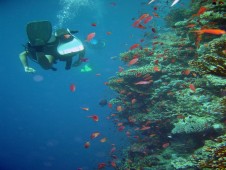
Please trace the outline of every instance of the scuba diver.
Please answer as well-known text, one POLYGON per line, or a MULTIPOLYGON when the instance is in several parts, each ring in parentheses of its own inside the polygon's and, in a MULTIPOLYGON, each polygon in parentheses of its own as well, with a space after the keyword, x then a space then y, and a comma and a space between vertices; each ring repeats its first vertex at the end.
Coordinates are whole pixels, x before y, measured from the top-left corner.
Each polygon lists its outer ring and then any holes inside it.
POLYGON ((75 67, 80 65, 83 58, 85 54, 85 50, 84 46, 80 40, 73 35, 79 31, 71 31, 68 29, 60 29, 56 30, 55 34, 52 36, 52 24, 48 21, 36 21, 28 23, 26 28, 27 34, 29 41, 25 46, 25 51, 19 54, 20 60, 24 68, 25 72, 32 73, 36 71, 36 70, 28 65, 28 57, 33 61, 39 64, 42 68, 46 70, 51 69, 55 71, 57 69, 52 66, 58 61, 66 61, 65 69, 68 70, 72 67, 71 66, 75 67), (78 54, 78 60, 73 63, 73 57, 78 54))

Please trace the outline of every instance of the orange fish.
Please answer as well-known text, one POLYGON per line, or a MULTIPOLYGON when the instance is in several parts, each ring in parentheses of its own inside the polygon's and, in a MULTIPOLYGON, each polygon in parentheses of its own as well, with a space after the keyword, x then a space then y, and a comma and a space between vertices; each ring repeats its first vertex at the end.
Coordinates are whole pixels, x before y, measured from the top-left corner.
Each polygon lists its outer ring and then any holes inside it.
POLYGON ((70 91, 74 92, 76 90, 76 86, 73 84, 71 84, 70 87, 70 91))
POLYGON ((209 34, 219 35, 226 34, 226 31, 219 29, 203 29, 199 30, 196 30, 191 32, 195 32, 199 34, 206 34, 204 33, 209 34))
POLYGON ((85 111, 89 111, 89 108, 85 107, 81 107, 81 109, 85 111))
POLYGON ((157 135, 155 134, 150 134, 149 137, 153 137, 157 135))
POLYGON ((177 115, 177 118, 180 119, 184 119, 185 117, 186 116, 179 114, 181 115, 177 115))
POLYGON ((123 131, 125 128, 125 126, 119 126, 118 130, 121 131, 123 131))
POLYGON ((190 24, 185 27, 189 28, 192 28, 196 26, 195 24, 190 24))
POLYGON ((191 70, 187 69, 181 72, 183 73, 181 74, 188 75, 190 74, 190 71, 191 70))
POLYGON ((89 141, 85 143, 84 146, 85 148, 89 148, 90 146, 90 142, 89 141))
POLYGON ((112 103, 108 103, 108 107, 111 108, 112 108, 112 103))
POLYGON ((140 20, 142 20, 149 16, 150 15, 146 13, 142 15, 141 15, 139 19, 140 20))
POLYGON ((99 141, 103 143, 107 141, 107 138, 105 137, 101 139, 101 140, 99 141))
POLYGON ((99 136, 101 134, 98 132, 93 132, 90 137, 92 139, 93 139, 99 136))
POLYGON ((95 32, 88 34, 86 39, 88 42, 95 37, 95 32))
POLYGON ((154 66, 153 70, 157 72, 161 71, 160 70, 158 66, 154 66))
POLYGON ((141 45, 137 44, 135 44, 131 46, 130 49, 131 50, 132 50, 139 47, 141 45))
POLYGON ((122 123, 118 123, 117 126, 122 126, 124 124, 122 123))
POLYGON ((196 90, 195 86, 193 85, 195 84, 190 84, 189 87, 191 90, 195 92, 196 90))
POLYGON ((92 118, 94 122, 95 120, 96 122, 99 121, 99 117, 96 115, 91 115, 93 116, 88 116, 88 118, 92 118))
POLYGON ((113 33, 111 32, 106 32, 107 35, 111 35, 113 33))
POLYGON ((91 26, 96 26, 96 23, 91 23, 91 26))
POLYGON ((199 10, 196 15, 195 13, 192 17, 197 16, 199 16, 204 13, 207 9, 208 8, 202 7, 201 6, 199 10))
POLYGON ((131 101, 131 104, 135 104, 136 103, 136 99, 134 97, 131 101))
POLYGON ((101 169, 105 168, 106 166, 106 164, 104 163, 99 163, 98 166, 98 170, 101 169))
POLYGON ((144 85, 149 84, 153 81, 151 80, 147 81, 140 81, 136 83, 133 84, 137 85, 144 85))
POLYGON ((147 130, 151 128, 150 126, 143 126, 143 127, 139 129, 143 131, 146 130, 147 130))
POLYGON ((130 66, 136 64, 138 62, 138 58, 133 58, 133 59, 129 61, 128 66, 130 66))
POLYGON ((119 112, 123 111, 122 110, 122 106, 117 106, 116 110, 119 112))
POLYGON ((111 161, 111 166, 115 168, 116 168, 116 163, 113 161, 111 161))
POLYGON ((169 143, 165 143, 161 146, 164 148, 167 148, 169 145, 169 143))
POLYGON ((159 17, 159 15, 157 13, 153 12, 153 14, 155 17, 159 17))
POLYGON ((135 21, 132 26, 136 27, 140 24, 141 20, 139 19, 135 21))

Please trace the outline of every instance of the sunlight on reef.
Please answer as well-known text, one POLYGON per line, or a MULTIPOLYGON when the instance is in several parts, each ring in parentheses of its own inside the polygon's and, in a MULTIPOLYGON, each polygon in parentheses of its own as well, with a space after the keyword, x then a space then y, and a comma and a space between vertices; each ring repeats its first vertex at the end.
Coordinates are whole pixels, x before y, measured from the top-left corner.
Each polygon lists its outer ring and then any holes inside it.
POLYGON ((94 3, 92 0, 61 0, 60 2, 60 6, 62 6, 62 8, 57 15, 58 21, 58 27, 62 27, 67 21, 72 19, 76 16, 77 16, 82 7, 87 7, 92 8, 92 7, 94 3))

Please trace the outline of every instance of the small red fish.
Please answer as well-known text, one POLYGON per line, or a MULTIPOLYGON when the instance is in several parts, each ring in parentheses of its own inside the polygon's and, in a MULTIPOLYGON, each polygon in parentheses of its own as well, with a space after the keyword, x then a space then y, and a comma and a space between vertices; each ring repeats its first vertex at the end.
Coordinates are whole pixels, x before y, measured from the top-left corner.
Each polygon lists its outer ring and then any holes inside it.
POLYGON ((90 25, 95 27, 96 25, 96 23, 90 23, 92 24, 90 25))
POLYGON ((93 116, 88 116, 88 118, 92 118, 94 122, 95 120, 96 122, 99 121, 99 117, 96 115, 91 115, 93 116))
POLYGON ((90 137, 92 139, 93 139, 99 136, 101 134, 98 132, 93 132, 90 137))
POLYGON ((115 168, 116 168, 116 163, 113 161, 111 161, 111 166, 115 168))
POLYGON ((121 72, 125 69, 123 67, 119 66, 119 72, 121 72))
POLYGON ((101 140, 99 141, 103 143, 107 141, 107 138, 105 137, 101 139, 101 140))
POLYGON ((81 107, 81 109, 85 111, 89 111, 89 108, 87 107, 81 107))
POLYGON ((133 58, 135 59, 130 60, 128 64, 128 66, 130 66, 136 64, 138 62, 138 58, 133 58))
POLYGON ((131 50, 132 50, 139 47, 141 45, 137 44, 135 44, 131 46, 130 49, 131 50))
POLYGON ((190 71, 191 70, 187 69, 181 72, 183 73, 181 74, 188 75, 190 74, 190 71))
POLYGON ((89 141, 85 143, 84 146, 85 148, 89 148, 90 146, 90 142, 89 141))
POLYGON ((106 167, 106 163, 99 163, 98 166, 98 170, 101 169, 105 168, 106 167))
POLYGON ((164 148, 167 148, 169 145, 169 143, 165 143, 161 146, 164 148))
POLYGON ((147 130, 151 128, 150 126, 143 126, 143 127, 138 130, 140 130, 145 131, 143 130, 147 130))
POLYGON ((123 106, 117 106, 116 110, 119 112, 121 112, 123 110, 122 107, 123 106))
POLYGON ((74 92, 76 89, 76 88, 75 84, 71 84, 70 87, 70 91, 74 92))
POLYGON ((95 32, 88 34, 87 38, 86 39, 88 42, 95 37, 95 32))
POLYGON ((191 90, 195 92, 196 90, 195 86, 193 85, 195 84, 190 84, 189 87, 191 90))
POLYGON ((160 70, 158 66, 154 66, 153 70, 156 72, 159 72, 160 70))
POLYGON ((112 108, 112 103, 108 103, 108 107, 111 108, 112 108))
POLYGON ((152 20, 154 18, 151 16, 149 16, 143 20, 144 24, 145 24, 152 20))
POLYGON ((111 154, 115 152, 116 151, 116 147, 113 147, 110 151, 111 154))
POLYGON ((146 12, 145 14, 141 15, 139 19, 140 20, 142 20, 150 15, 148 13, 147 14, 146 12))
POLYGON ((192 17, 197 16, 199 16, 204 13, 204 12, 208 9, 204 7, 200 7, 199 12, 198 10, 197 14, 192 15, 192 17))
POLYGON ((125 126, 119 126, 118 130, 121 131, 123 131, 125 128, 125 126))
POLYGON ((106 32, 107 35, 111 35, 113 33, 111 32, 106 32))
POLYGON ((136 83, 133 84, 138 85, 144 85, 149 84, 153 81, 140 81, 136 83))
POLYGON ((139 19, 135 21, 132 26, 136 27, 140 24, 141 20, 139 19))
POLYGON ((134 97, 131 101, 131 104, 135 104, 136 103, 136 99, 134 97))

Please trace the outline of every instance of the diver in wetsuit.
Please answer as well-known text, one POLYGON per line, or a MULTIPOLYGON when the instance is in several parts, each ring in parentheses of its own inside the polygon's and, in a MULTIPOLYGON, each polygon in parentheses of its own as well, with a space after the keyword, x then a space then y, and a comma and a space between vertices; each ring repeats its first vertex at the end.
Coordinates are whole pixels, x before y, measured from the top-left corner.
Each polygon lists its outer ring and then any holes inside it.
POLYGON ((28 62, 28 57, 33 61, 37 63, 44 69, 48 69, 57 70, 52 66, 58 61, 65 61, 66 63, 65 69, 68 70, 73 66, 77 66, 81 64, 81 60, 84 56, 85 52, 84 46, 80 40, 72 34, 79 32, 77 31, 71 31, 67 29, 58 29, 55 33, 55 35, 52 35, 52 27, 50 21, 39 21, 35 22, 27 23, 27 33, 29 41, 25 47, 25 51, 21 52, 19 56, 21 62, 24 68, 25 72, 33 73, 33 72, 37 71, 31 67, 29 67, 28 62), (78 54, 79 55, 78 60, 72 64, 73 57, 78 54))

